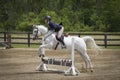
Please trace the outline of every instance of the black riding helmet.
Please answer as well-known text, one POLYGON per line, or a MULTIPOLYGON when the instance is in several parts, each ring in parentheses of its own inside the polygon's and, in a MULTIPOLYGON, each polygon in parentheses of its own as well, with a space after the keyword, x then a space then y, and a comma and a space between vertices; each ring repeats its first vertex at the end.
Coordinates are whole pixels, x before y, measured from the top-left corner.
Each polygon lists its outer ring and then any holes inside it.
POLYGON ((51 20, 51 16, 47 15, 46 17, 45 15, 45 19, 49 20, 50 21, 51 20))

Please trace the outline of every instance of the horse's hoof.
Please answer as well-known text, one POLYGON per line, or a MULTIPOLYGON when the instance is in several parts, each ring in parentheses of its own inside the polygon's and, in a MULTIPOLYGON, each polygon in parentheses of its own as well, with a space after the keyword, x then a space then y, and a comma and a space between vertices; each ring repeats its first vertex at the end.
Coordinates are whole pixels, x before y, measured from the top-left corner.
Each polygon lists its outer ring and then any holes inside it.
POLYGON ((89 72, 93 72, 93 68, 89 70, 91 71, 89 72))
POLYGON ((39 57, 45 57, 45 55, 39 55, 39 57))
POLYGON ((34 70, 36 71, 40 71, 39 67, 38 67, 34 70))
POLYGON ((41 55, 38 56, 41 57, 41 55))
POLYGON ((35 71, 39 71, 39 69, 35 69, 35 71))
POLYGON ((93 70, 90 71, 93 72, 93 70))

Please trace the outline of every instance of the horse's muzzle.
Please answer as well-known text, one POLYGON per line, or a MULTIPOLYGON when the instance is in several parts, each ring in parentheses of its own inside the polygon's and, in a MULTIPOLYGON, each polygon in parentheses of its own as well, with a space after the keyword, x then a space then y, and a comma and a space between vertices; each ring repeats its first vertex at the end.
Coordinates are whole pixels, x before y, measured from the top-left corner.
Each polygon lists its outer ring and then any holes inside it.
POLYGON ((34 40, 35 40, 35 38, 31 38, 34 40))
POLYGON ((32 38, 34 40, 38 39, 38 36, 36 36, 32 38))
POLYGON ((31 39, 35 40, 37 38, 34 37, 31 39))

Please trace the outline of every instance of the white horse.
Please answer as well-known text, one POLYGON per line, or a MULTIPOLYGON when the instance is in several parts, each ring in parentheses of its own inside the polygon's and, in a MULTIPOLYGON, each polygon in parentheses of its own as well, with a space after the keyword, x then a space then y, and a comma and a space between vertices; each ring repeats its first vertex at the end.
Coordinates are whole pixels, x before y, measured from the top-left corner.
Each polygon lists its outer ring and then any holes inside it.
MULTIPOLYGON (((70 50, 71 48, 71 41, 73 37, 75 40, 75 50, 79 53, 80 53, 82 57, 85 62, 86 66, 86 71, 90 69, 91 73, 93 70, 93 66, 89 57, 87 53, 86 46, 87 43, 87 46, 91 47, 93 49, 98 50, 100 49, 96 44, 93 38, 89 36, 83 37, 83 38, 72 36, 67 36, 69 37, 64 37, 64 41, 67 48, 66 49, 70 50)), ((58 42, 56 39, 55 34, 56 36, 56 33, 51 31, 48 31, 48 30, 45 26, 41 25, 34 25, 33 34, 33 40, 37 38, 39 37, 37 36, 43 35, 44 38, 43 39, 45 40, 45 44, 40 45, 39 50, 39 56, 43 56, 46 55, 42 52, 43 48, 55 49, 56 45, 58 42)), ((58 45, 57 49, 62 49, 61 46, 62 45, 58 45)))

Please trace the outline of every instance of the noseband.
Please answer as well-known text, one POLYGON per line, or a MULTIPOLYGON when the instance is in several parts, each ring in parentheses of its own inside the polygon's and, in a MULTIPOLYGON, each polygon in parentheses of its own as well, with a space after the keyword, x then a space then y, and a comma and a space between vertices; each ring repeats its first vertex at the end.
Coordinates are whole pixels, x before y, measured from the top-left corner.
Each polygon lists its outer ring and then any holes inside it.
POLYGON ((37 29, 37 31, 35 35, 35 38, 38 38, 38 32, 38 28, 34 28, 37 29))

